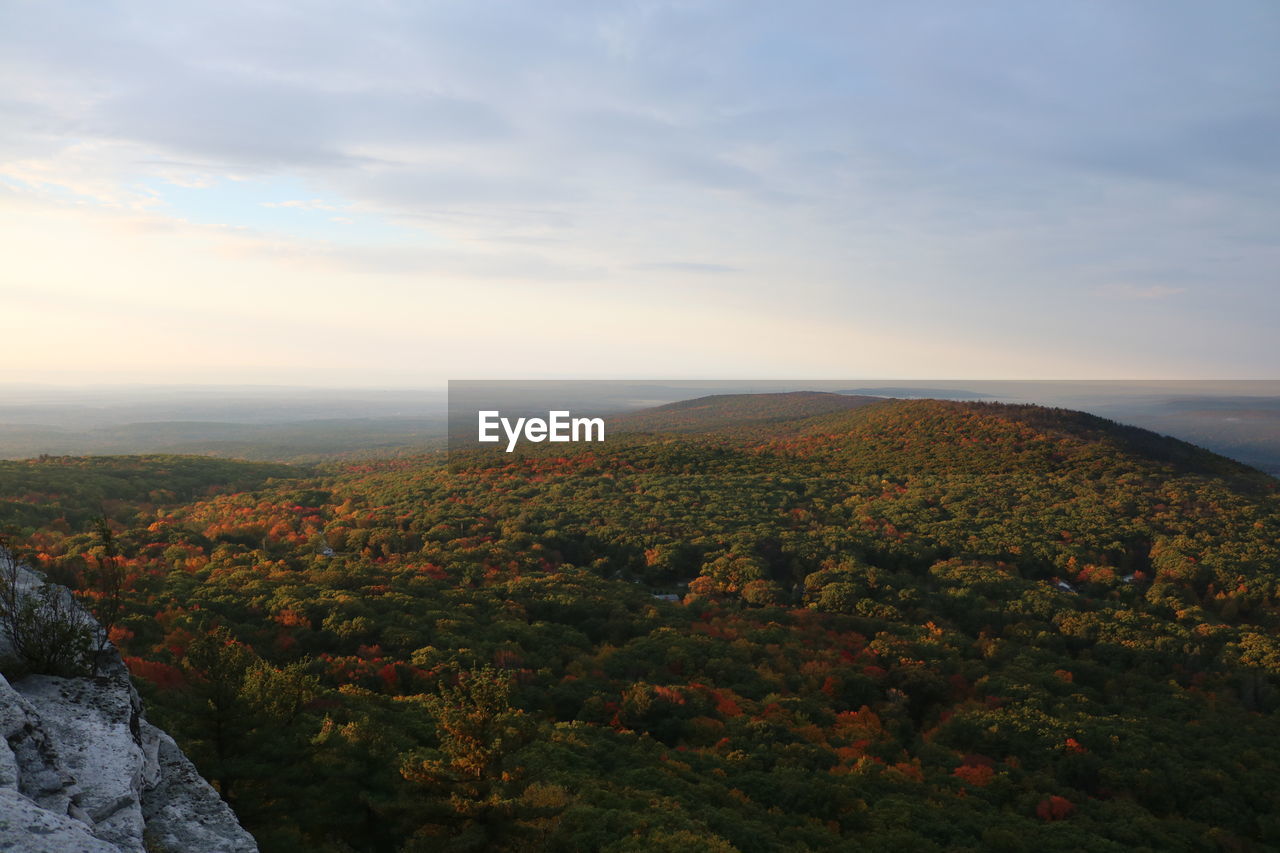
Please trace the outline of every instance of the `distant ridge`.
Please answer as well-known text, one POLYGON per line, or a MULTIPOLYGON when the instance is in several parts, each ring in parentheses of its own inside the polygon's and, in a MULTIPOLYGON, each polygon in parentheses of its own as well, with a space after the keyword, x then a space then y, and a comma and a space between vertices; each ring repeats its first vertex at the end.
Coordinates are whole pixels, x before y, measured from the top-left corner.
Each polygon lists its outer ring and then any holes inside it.
POLYGON ((614 417, 609 424, 615 429, 627 432, 703 432, 793 421, 852 410, 883 402, 883 398, 813 391, 778 393, 713 395, 672 403, 614 417))
POLYGON ((836 393, 847 395, 855 395, 887 398, 918 399, 971 400, 994 399, 993 395, 962 389, 922 388, 899 386, 897 387, 873 387, 842 390, 836 393))
POLYGON ((1062 439, 1109 448, 1134 457, 1169 466, 1178 472, 1230 478, 1249 489, 1275 482, 1256 468, 1185 441, 1076 410, 1035 405, 962 400, 902 399, 819 392, 793 392, 776 394, 712 395, 651 408, 610 419, 611 428, 621 433, 717 434, 751 442, 789 442, 799 437, 858 448, 870 448, 891 439, 945 453, 947 448, 964 456, 966 443, 992 441, 996 434, 1007 435, 1009 430, 1022 431, 1022 440, 1047 444, 1062 439))
POLYGON ((1274 490, 1276 480, 1257 468, 1180 439, 1072 409, 1025 404, 924 399, 920 400, 881 400, 879 405, 814 417, 772 429, 775 442, 801 435, 847 445, 859 453, 881 443, 928 448, 940 465, 949 462, 948 454, 964 457, 968 448, 1008 441, 1011 450, 1018 449, 1006 459, 990 456, 985 464, 1022 465, 1027 458, 1018 454, 1033 446, 1047 459, 1059 455, 1053 444, 1065 440, 1075 444, 1113 451, 1134 459, 1168 466, 1173 472, 1230 479, 1237 488, 1274 490))

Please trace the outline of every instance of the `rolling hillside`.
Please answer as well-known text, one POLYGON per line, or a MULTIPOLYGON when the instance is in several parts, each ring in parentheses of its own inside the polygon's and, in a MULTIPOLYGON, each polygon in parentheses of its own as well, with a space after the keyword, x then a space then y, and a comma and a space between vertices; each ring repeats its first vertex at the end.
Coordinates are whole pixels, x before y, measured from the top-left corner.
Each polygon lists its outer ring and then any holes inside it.
POLYGON ((882 398, 821 392, 791 392, 776 394, 736 394, 714 395, 645 409, 611 418, 610 426, 624 432, 709 432, 719 430, 731 430, 765 424, 784 424, 823 414, 848 411, 883 402, 882 398))
MULTIPOLYGON (((1271 850, 1280 844, 1280 495, 1274 478, 1181 442, 1071 411, 979 403, 789 395, 708 398, 638 413, 604 445, 560 446, 448 468, 436 456, 346 462, 270 480, 246 467, 241 488, 203 495, 172 488, 173 465, 140 464, 137 487, 109 505, 129 600, 115 636, 155 712, 268 850, 1026 850, 1271 850)), ((21 516, 20 543, 49 574, 89 583, 103 548, 84 522, 102 490, 76 491, 60 485, 58 518, 21 516)), ((32 462, 19 488, 48 495, 32 462)), ((10 480, 0 479, 0 497, 21 500, 10 480)))

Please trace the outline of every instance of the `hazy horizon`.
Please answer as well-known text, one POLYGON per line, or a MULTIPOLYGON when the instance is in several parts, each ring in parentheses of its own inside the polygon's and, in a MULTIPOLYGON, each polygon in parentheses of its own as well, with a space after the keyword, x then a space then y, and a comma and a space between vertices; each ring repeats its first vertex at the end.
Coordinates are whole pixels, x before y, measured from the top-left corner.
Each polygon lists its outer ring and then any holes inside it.
MULTIPOLYGON (((166 452, 304 460, 346 455, 369 455, 438 446, 455 400, 443 385, 427 388, 340 388, 255 385, 136 385, 77 387, 0 384, 0 458, 27 458, 42 454, 61 455, 166 452)), ((1275 473, 1280 473, 1280 380, 915 380, 895 379, 685 380, 665 378, 608 380, 485 380, 450 384, 450 388, 473 389, 514 406, 608 414, 715 394, 784 392, 802 390, 885 396, 913 396, 1057 406, 1085 411, 1187 440, 1275 473)))

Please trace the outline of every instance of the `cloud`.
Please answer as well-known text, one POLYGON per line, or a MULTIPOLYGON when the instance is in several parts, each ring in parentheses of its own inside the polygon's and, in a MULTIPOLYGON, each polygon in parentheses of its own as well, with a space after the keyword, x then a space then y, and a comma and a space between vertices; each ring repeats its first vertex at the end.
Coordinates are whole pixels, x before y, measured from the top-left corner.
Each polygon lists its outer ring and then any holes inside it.
POLYGON ((1186 293, 1188 289, 1184 287, 1161 285, 1143 285, 1119 284, 1104 288, 1103 292, 1112 297, 1125 300, 1160 300, 1186 293))
POLYGON ((665 262, 650 262, 630 265, 630 269, 645 271, 665 271, 700 274, 709 274, 714 275, 741 272, 740 268, 731 265, 721 264, 673 261, 665 262))
POLYGON ((319 199, 312 199, 310 200, 290 200, 278 202, 261 202, 262 206, 270 208, 285 208, 318 211, 335 211, 343 209, 345 206, 329 204, 319 199))
MULTIPOLYGON (((906 316, 919 341, 959 326, 977 338, 1008 337, 1027 353, 1070 341, 1069 328, 1096 328, 1111 358, 1179 360, 1179 329, 1195 327, 1218 361, 1217 374, 1280 364, 1262 316, 1274 315, 1280 200, 1280 51, 1280 12, 1270 0, 1240 0, 1229 15, 1195 4, 1031 4, 1001 0, 971 10, 932 0, 906 11, 888 4, 670 2, 421 4, 401 0, 365 5, 218 2, 71 5, 55 0, 0 8, 0 168, 5 204, 93 205, 141 214, 157 234, 162 220, 227 223, 246 232, 235 250, 207 238, 258 276, 277 263, 368 277, 365 294, 415 278, 505 285, 524 296, 562 283, 585 298, 617 299, 620 312, 654 299, 674 314, 696 298, 740 303, 769 321, 797 302, 836 322, 889 325, 906 316), (1163 327, 1133 323, 1159 301, 1163 327), (1110 299, 1108 316, 1096 318, 1096 299, 1072 299, 1082 292, 1110 299)), ((202 238, 189 237, 191 265, 200 266, 202 238)), ((550 327, 563 306, 548 305, 539 322, 550 327)), ((84 257, 86 277, 102 266, 84 257)))

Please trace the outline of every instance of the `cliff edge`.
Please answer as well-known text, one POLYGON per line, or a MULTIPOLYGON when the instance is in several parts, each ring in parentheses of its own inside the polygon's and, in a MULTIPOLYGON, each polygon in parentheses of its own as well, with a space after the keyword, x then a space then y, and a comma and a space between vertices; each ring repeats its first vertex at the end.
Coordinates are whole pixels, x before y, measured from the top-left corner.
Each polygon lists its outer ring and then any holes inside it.
MULTIPOLYGON (((256 853, 258 846, 210 784, 204 780, 169 736, 146 721, 142 703, 117 652, 109 647, 99 656, 96 675, 83 677, 27 675, 11 682, 0 674, 0 850, 41 853, 256 853)), ((51 588, 26 567, 14 567, 8 554, 0 554, 0 559, 8 563, 18 596, 40 591, 65 597, 65 606, 96 629, 96 625, 62 588, 51 588)), ((0 659, 12 656, 13 650, 7 631, 0 631, 0 659)))

